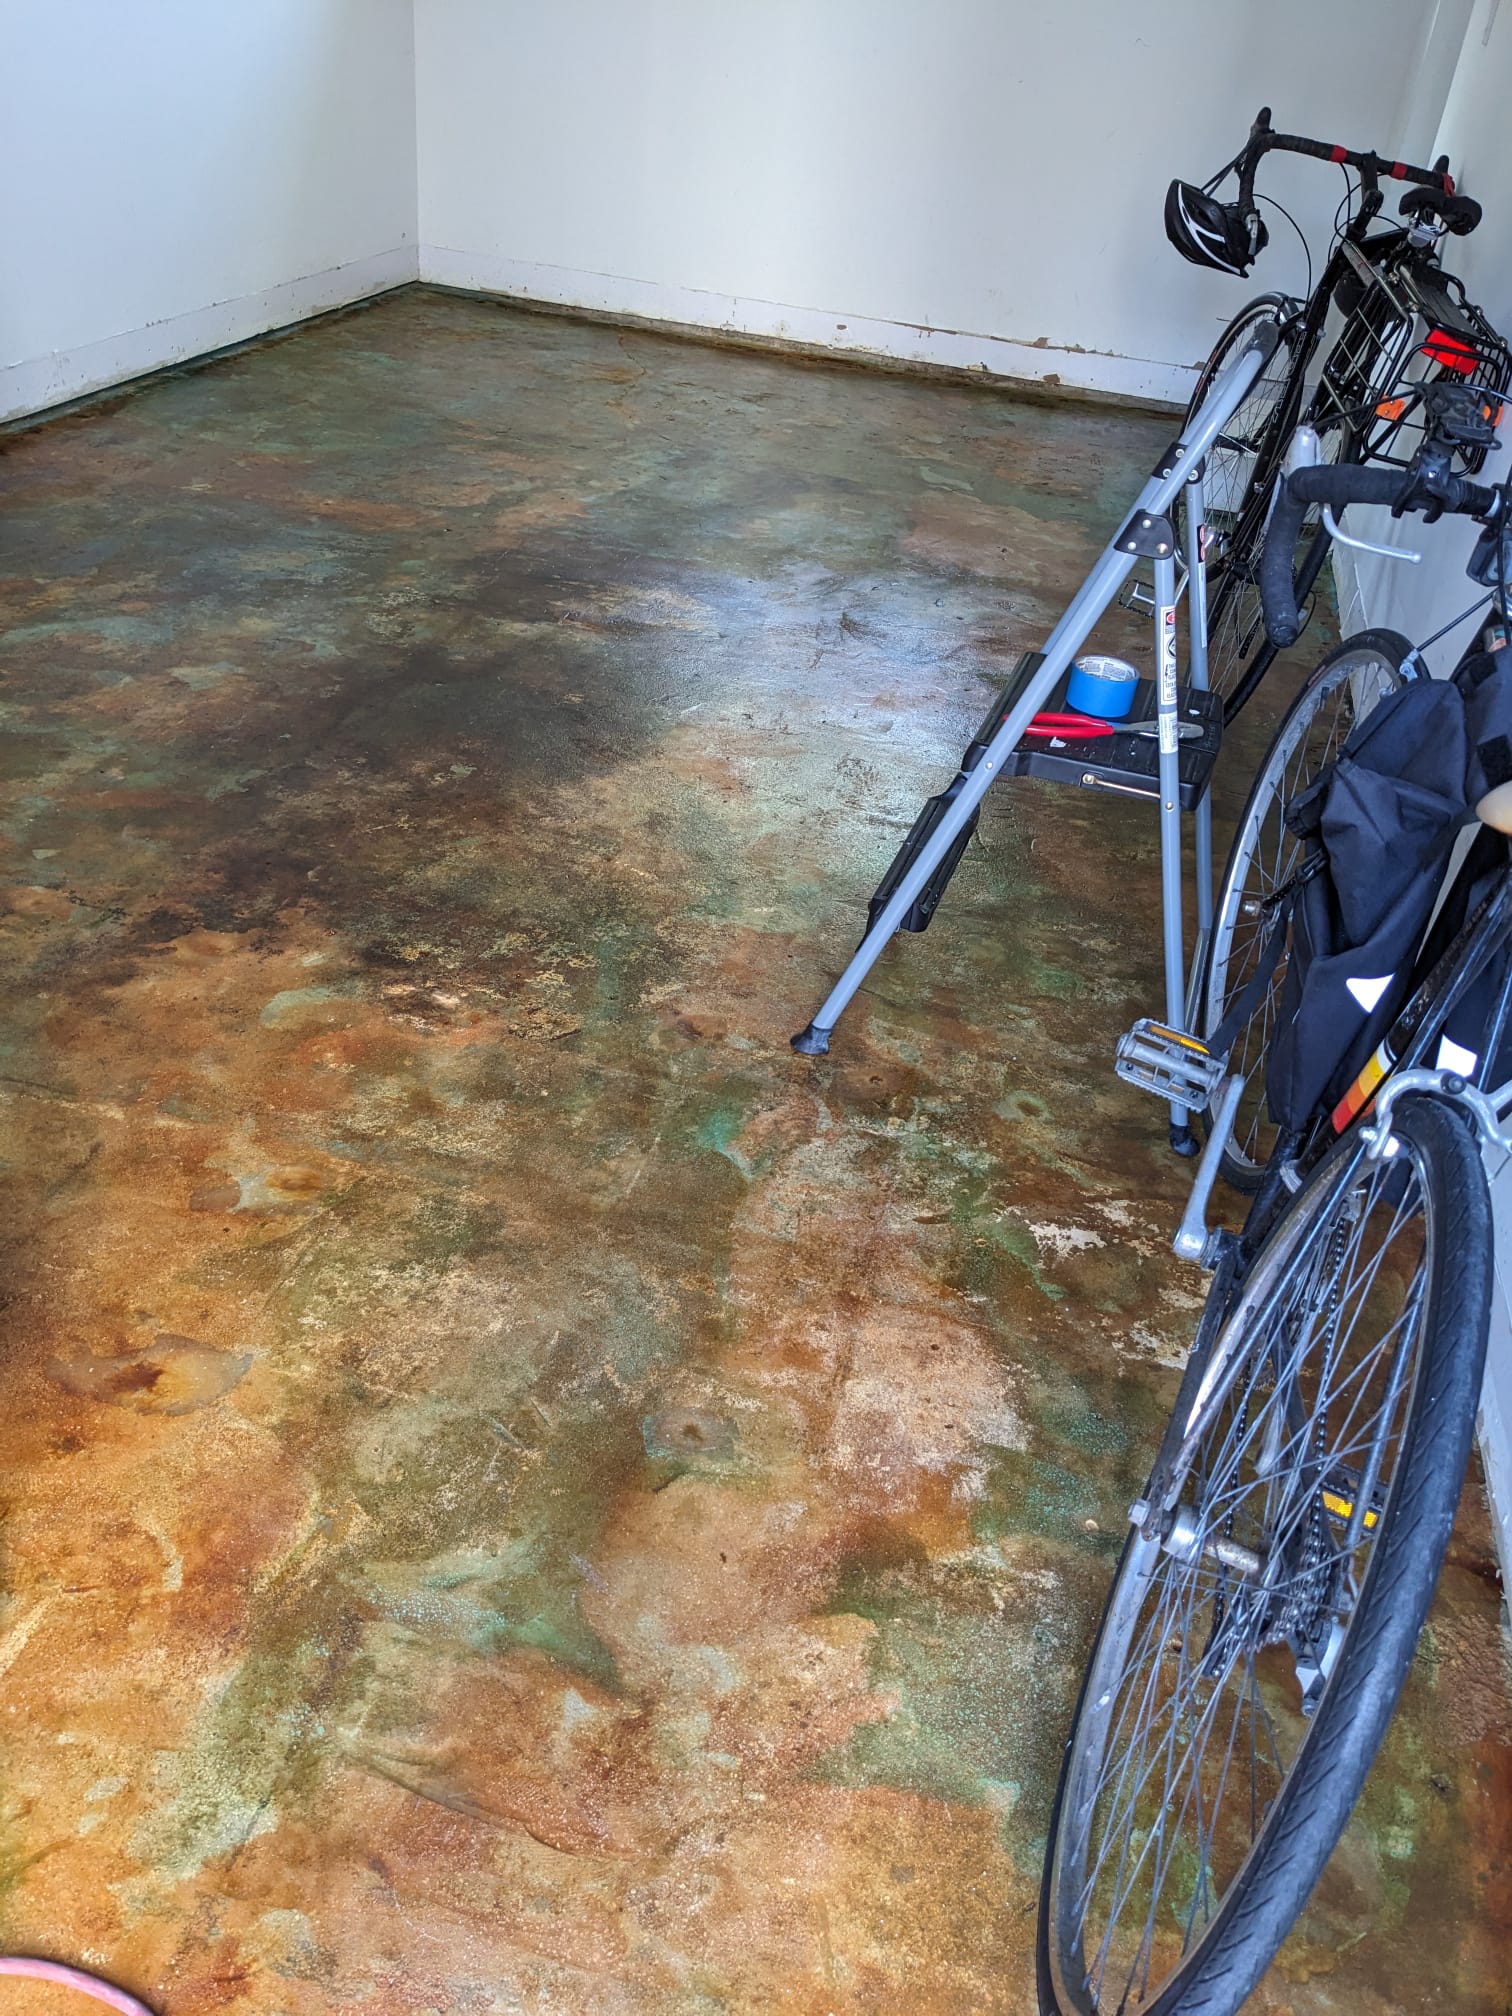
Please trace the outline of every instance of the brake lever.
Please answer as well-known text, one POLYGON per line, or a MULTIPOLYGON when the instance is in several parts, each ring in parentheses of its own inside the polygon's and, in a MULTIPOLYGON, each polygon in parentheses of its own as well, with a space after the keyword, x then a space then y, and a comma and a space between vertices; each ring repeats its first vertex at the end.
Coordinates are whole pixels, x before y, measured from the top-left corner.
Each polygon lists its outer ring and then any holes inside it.
POLYGON ((1420 562, 1423 556, 1418 551, 1379 544, 1353 537, 1343 532, 1333 515, 1331 506, 1325 505, 1322 514, 1323 523, 1333 540, 1347 547, 1386 558, 1401 560, 1415 564, 1420 562))

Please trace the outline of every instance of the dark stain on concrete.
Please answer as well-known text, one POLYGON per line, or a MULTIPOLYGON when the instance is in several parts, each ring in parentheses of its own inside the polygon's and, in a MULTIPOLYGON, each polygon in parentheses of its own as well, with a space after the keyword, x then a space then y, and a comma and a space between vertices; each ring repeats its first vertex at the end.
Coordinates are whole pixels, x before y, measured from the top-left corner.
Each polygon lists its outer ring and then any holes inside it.
MULTIPOLYGON (((1115 1036, 1159 995, 1155 832, 1144 811, 1032 785, 999 791, 930 936, 893 947, 823 1062, 786 1048, 854 938, 865 895, 1017 652, 1040 641, 1169 430, 1164 422, 729 353, 416 292, 13 439, 5 447, 2 1103, 7 1340, 0 1939, 105 1966, 167 2010, 1027 2011, 1039 1852, 1062 1732, 1130 1500, 1154 1445, 1201 1289, 1167 1251, 1183 1183, 1157 1113, 1112 1077, 1115 1036)), ((1508 1994, 1508 1702, 1485 1515, 1473 1486, 1404 1711, 1328 1884, 1254 2004, 1269 2012, 1502 2011, 1508 1994)))

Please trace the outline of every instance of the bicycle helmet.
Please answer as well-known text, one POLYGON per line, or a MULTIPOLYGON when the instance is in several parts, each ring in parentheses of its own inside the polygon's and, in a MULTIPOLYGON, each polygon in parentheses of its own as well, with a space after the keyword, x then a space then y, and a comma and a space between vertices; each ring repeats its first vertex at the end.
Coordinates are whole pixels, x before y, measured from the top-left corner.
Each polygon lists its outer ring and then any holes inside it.
POLYGON ((1191 263, 1244 277, 1268 240, 1268 230, 1256 210, 1245 211, 1236 203, 1223 203, 1205 189, 1174 179, 1168 189, 1164 217, 1166 233, 1173 246, 1191 263))

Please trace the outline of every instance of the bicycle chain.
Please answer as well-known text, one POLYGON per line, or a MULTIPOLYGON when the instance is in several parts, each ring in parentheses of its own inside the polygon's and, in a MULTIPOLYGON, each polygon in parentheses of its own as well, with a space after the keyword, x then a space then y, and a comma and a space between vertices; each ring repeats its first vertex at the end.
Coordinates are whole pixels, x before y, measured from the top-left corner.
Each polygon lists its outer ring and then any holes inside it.
MULTIPOLYGON (((1315 1481, 1296 1570, 1291 1577, 1288 1594, 1272 1622, 1271 1641, 1294 1639, 1306 1643, 1313 1637, 1330 1592, 1333 1550, 1326 1543, 1327 1526, 1321 1487, 1326 1471, 1327 1443, 1327 1408, 1321 1404, 1314 1417, 1310 1468, 1315 1481)), ((1319 1379, 1320 1400, 1329 1390, 1337 1348, 1339 1316, 1342 1301, 1341 1272, 1349 1231, 1348 1217, 1342 1213, 1329 1234, 1324 1261, 1329 1270, 1329 1286, 1324 1312, 1324 1333, 1328 1340, 1319 1379)))

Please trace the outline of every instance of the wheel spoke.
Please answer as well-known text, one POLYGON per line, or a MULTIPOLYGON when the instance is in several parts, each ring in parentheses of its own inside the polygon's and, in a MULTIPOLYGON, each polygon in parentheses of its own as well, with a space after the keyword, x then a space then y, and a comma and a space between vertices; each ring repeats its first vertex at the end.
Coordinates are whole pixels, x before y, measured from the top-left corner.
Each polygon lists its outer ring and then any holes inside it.
POLYGON ((1069 1942, 1060 1952, 1067 2016, 1139 2016, 1221 1922, 1229 1893, 1307 1745, 1312 1707, 1297 1666, 1305 1651, 1309 1689, 1341 1626, 1346 1636, 1389 1505, 1422 1336, 1428 1231, 1423 1177, 1407 1144, 1373 1164, 1356 1144, 1330 1165, 1332 1187, 1312 1208, 1268 1299, 1246 1305, 1244 1346, 1204 1405, 1170 1529, 1156 1520, 1132 1545, 1104 1632, 1116 1635, 1089 1677, 1089 1746, 1067 1785, 1077 1842, 1058 1851, 1070 1880, 1069 1942))
MULTIPOLYGON (((1303 857, 1302 843, 1285 824, 1284 811, 1337 754, 1347 736, 1376 700, 1399 684, 1399 669, 1369 645, 1342 651, 1324 665, 1284 721, 1253 788, 1241 822, 1220 898, 1204 993, 1207 1028, 1216 1028, 1250 979, 1269 940, 1274 918, 1264 905, 1294 877, 1303 857)), ((1269 1158, 1276 1136, 1265 1106, 1264 1065, 1281 1003, 1287 957, 1283 946, 1272 980, 1230 1050, 1229 1067, 1243 1082, 1228 1158, 1240 1175, 1257 1173, 1269 1158)))

